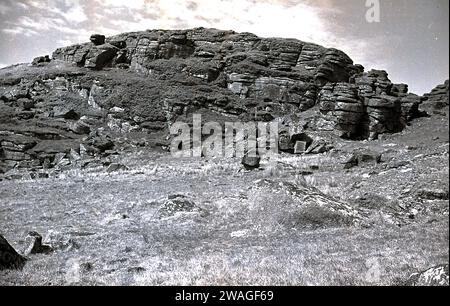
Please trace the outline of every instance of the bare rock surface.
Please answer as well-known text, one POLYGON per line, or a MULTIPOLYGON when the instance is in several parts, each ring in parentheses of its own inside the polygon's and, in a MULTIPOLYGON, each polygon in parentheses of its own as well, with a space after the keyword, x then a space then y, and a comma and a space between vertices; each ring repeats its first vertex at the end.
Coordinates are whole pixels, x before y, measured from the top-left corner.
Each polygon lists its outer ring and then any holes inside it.
MULTIPOLYGON (((201 28, 171 31, 154 30, 121 34, 107 38, 100 34, 93 34, 89 43, 60 48, 54 52, 51 61, 45 57, 36 59, 33 66, 19 65, 0 70, 0 153, 2 157, 0 171, 4 173, 14 168, 35 168, 54 163, 56 153, 69 153, 71 148, 80 154, 80 146, 90 147, 87 151, 91 158, 109 149, 112 145, 96 150, 86 139, 86 135, 94 134, 115 139, 122 137, 134 140, 146 138, 145 144, 154 147, 167 147, 168 125, 176 121, 188 121, 193 113, 202 114, 204 120, 216 121, 222 124, 227 121, 271 121, 282 117, 288 128, 301 123, 309 132, 323 132, 349 139, 375 139, 384 134, 400 132, 414 119, 425 114, 423 109, 431 105, 433 110, 448 107, 448 81, 423 98, 409 93, 407 84, 392 84, 386 71, 374 70, 367 72, 341 51, 293 39, 261 38, 252 34, 201 28), (52 148, 48 147, 47 141, 53 142, 52 148)), ((286 150, 293 152, 297 141, 288 140, 286 150)))

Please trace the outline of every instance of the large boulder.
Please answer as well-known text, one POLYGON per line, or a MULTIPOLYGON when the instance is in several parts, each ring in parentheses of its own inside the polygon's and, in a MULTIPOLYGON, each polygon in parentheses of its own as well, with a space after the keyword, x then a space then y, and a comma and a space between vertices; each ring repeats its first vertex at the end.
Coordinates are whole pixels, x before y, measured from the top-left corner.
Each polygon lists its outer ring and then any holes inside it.
POLYGON ((110 44, 103 44, 99 46, 92 47, 86 56, 86 61, 84 67, 92 69, 100 70, 112 62, 117 53, 118 49, 110 44))
POLYGON ((26 263, 26 259, 15 251, 15 250, 1 234, 0 237, 0 270, 13 269, 22 269, 26 263))
POLYGON ((104 35, 98 34, 93 34, 90 38, 90 40, 93 44, 97 46, 105 44, 106 37, 104 35))
POLYGON ((51 62, 49 55, 44 55, 46 56, 41 56, 34 58, 31 64, 33 66, 40 66, 48 63, 51 62))

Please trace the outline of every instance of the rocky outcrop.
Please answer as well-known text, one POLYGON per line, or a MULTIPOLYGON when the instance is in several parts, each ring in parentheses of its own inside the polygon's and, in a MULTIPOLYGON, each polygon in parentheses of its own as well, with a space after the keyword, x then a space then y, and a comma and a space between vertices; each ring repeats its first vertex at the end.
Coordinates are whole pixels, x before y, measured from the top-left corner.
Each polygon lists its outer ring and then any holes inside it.
MULTIPOLYGON (((57 49, 50 64, 46 58, 36 60, 36 66, 17 65, 0 71, 0 173, 15 168, 45 168, 73 161, 74 152, 86 160, 107 154, 115 147, 117 138, 125 137, 128 143, 144 143, 151 146, 168 147, 168 127, 175 121, 191 122, 193 113, 201 114, 204 121, 214 121, 221 124, 231 121, 277 121, 288 124, 287 130, 301 121, 302 129, 288 135, 280 135, 280 150, 301 153, 309 144, 291 137, 302 132, 331 132, 350 139, 375 139, 379 134, 400 132, 408 122, 421 114, 419 107, 423 99, 408 92, 408 85, 391 83, 386 72, 377 70, 365 72, 362 66, 353 64, 352 60, 343 52, 292 39, 261 38, 249 33, 199 28, 190 30, 165 31, 157 30, 122 34, 107 38, 99 34, 92 35, 91 42, 57 49)), ((430 103, 448 98, 440 87, 425 99, 430 103)), ((323 145, 309 152, 321 152, 327 148, 323 145)))
POLYGON ((424 95, 424 102, 421 106, 421 109, 425 111, 429 114, 432 114, 441 110, 449 106, 449 79, 443 85, 439 85, 435 88, 429 93, 424 95))
POLYGON ((92 43, 57 49, 52 58, 74 63, 80 66, 98 69, 107 67, 128 65, 133 71, 147 75, 166 73, 164 61, 171 59, 184 65, 172 65, 169 69, 171 73, 185 74, 209 82, 220 80, 229 90, 243 98, 275 103, 282 102, 306 109, 314 106, 317 87, 327 82, 348 82, 353 75, 364 70, 361 66, 354 65, 351 59, 341 51, 334 49, 329 49, 313 44, 291 39, 260 38, 252 34, 199 28, 185 31, 152 31, 123 34, 106 39, 105 45, 95 34, 91 39, 92 43), (97 59, 101 54, 101 60, 97 59))
POLYGON ((318 100, 320 108, 325 120, 333 123, 327 127, 341 134, 341 136, 352 139, 376 139, 379 134, 400 132, 408 122, 420 116, 419 106, 421 103, 421 98, 416 95, 408 93, 408 86, 404 84, 394 84, 389 80, 388 75, 385 71, 375 70, 357 75, 348 83, 329 83, 323 87, 319 94, 318 100))

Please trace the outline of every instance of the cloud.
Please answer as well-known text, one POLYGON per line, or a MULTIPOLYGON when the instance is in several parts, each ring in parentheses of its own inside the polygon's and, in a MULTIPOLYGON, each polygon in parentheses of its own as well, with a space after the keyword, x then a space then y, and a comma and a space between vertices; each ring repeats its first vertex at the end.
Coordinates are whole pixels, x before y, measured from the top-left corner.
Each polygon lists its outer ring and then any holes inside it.
POLYGON ((201 27, 250 32, 263 37, 276 37, 295 38, 343 50, 357 63, 363 64, 367 69, 375 68, 386 69, 406 83, 413 74, 410 70, 414 68, 418 80, 412 80, 408 83, 416 82, 425 83, 419 70, 429 69, 428 82, 433 82, 437 79, 447 75, 448 59, 442 59, 442 53, 448 58, 448 50, 443 47, 448 40, 448 0, 384 0, 383 23, 377 24, 368 24, 364 18, 366 11, 365 1, 359 0, 0 0, 0 62, 22 62, 44 53, 50 53, 58 47, 88 41, 91 33, 101 33, 109 36, 125 32, 152 29, 179 29, 201 27), (418 65, 405 65, 405 61, 412 62, 423 61, 424 68, 418 69, 418 65), (438 76, 430 67, 443 66, 438 76), (410 16, 418 13, 422 17, 411 20, 410 16), (433 35, 433 41, 427 41, 427 35, 433 35))

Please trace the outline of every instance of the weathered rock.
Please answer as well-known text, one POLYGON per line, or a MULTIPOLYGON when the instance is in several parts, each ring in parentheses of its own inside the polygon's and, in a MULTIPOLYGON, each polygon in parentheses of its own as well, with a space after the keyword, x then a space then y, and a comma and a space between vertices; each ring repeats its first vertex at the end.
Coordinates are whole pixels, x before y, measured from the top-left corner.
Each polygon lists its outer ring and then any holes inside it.
POLYGON ((421 189, 417 191, 417 194, 419 198, 427 200, 449 200, 449 190, 446 190, 438 188, 433 189, 427 188, 429 189, 421 189))
POLYGON ((449 286, 449 265, 448 264, 444 265, 441 265, 434 267, 422 272, 411 275, 409 279, 405 284, 407 286, 433 287, 442 286, 449 286))
POLYGON ((402 118, 404 119, 405 123, 410 121, 416 118, 420 117, 424 115, 422 111, 418 110, 422 102, 422 98, 414 94, 409 94, 404 96, 403 96, 401 100, 401 104, 402 118))
POLYGON ((35 232, 30 232, 27 237, 26 240, 28 247, 24 252, 25 256, 27 256, 35 254, 49 254, 53 252, 53 250, 50 246, 42 244, 42 237, 39 233, 35 232))
POLYGON ((424 101, 420 109, 426 112, 431 115, 438 111, 439 111, 449 106, 449 79, 443 85, 439 85, 435 88, 429 93, 424 95, 424 101))
POLYGON ((251 189, 254 193, 268 193, 286 196, 290 198, 289 204, 284 203, 279 205, 275 202, 267 203, 259 203, 258 210, 264 211, 264 215, 263 219, 275 217, 277 224, 285 226, 289 229, 313 229, 348 226, 358 223, 361 217, 358 211, 346 202, 339 201, 329 196, 322 193, 317 189, 306 184, 299 184, 280 179, 273 180, 267 179, 255 181, 251 189), (286 205, 290 206, 287 209, 286 205))
POLYGON ((87 135, 91 133, 91 129, 90 125, 81 120, 78 121, 69 123, 69 129, 75 133, 78 134, 83 135, 87 135))
POLYGON ((31 149, 31 152, 38 154, 42 153, 51 155, 55 156, 58 153, 69 153, 71 149, 77 150, 79 147, 79 142, 76 140, 44 140, 39 142, 36 146, 31 149))
POLYGON ((63 107, 55 107, 53 111, 54 113, 54 117, 57 118, 62 118, 70 120, 76 120, 80 119, 80 115, 73 109, 71 109, 63 107))
POLYGON ((351 154, 351 155, 348 159, 344 161, 344 167, 345 169, 349 169, 358 166, 370 165, 374 165, 378 164, 382 162, 382 155, 381 153, 369 150, 359 150, 351 154))
POLYGON ((32 62, 32 66, 38 66, 51 62, 49 55, 45 55, 45 56, 36 57, 32 62))
POLYGON ((192 212, 198 210, 197 206, 193 200, 186 196, 182 195, 170 195, 164 202, 160 207, 157 214, 161 217, 171 217, 177 213, 184 212, 192 212))
POLYGON ((90 37, 90 41, 96 46, 105 44, 106 37, 104 35, 98 34, 94 34, 90 37))
MULTIPOLYGON (((272 121, 292 116, 307 117, 299 129, 292 129, 295 119, 287 124, 287 130, 291 133, 303 132, 318 135, 322 132, 334 133, 347 139, 375 139, 379 134, 400 132, 412 119, 421 114, 419 108, 423 98, 408 93, 407 84, 392 84, 385 71, 373 70, 365 73, 362 66, 353 64, 352 60, 340 51, 293 39, 261 38, 249 33, 197 28, 198 29, 169 31, 157 30, 121 34, 105 39, 100 35, 92 36, 92 42, 56 49, 50 63, 37 67, 25 67, 23 72, 4 69, 0 72, 0 130, 25 135, 38 143, 45 140, 71 142, 76 146, 82 143, 90 149, 89 155, 101 154, 115 147, 111 139, 80 139, 86 134, 115 136, 119 133, 125 138, 135 133, 148 135, 148 146, 168 147, 168 128, 173 122, 190 120, 192 113, 201 113, 204 120, 221 124, 230 121, 272 121), (95 71, 104 68, 112 68, 102 72, 95 71)), ((63 151, 44 149, 39 144, 37 150, 17 149, 18 144, 8 141, 0 147, 1 160, 0 171, 4 172, 14 166, 53 160, 54 154, 71 152, 65 147, 63 151)), ((280 151, 294 153, 297 140, 292 140, 290 134, 279 138, 280 151)), ((432 92, 435 100, 448 101, 445 84, 432 92)), ((326 144, 315 145, 315 152, 308 142, 306 151, 312 153, 330 150, 326 144)), ((426 99, 430 104, 433 99, 428 95, 426 99)))
POLYGON ((279 137, 279 150, 283 152, 294 154, 298 154, 305 153, 310 146, 313 142, 313 139, 305 133, 301 133, 289 135, 288 131, 281 131, 279 137))
POLYGON ((21 98, 17 100, 17 105, 18 103, 19 107, 24 108, 22 109, 28 111, 35 107, 35 102, 33 100, 26 98, 21 98))
POLYGON ((105 137, 96 137, 90 141, 90 145, 91 143, 93 147, 101 152, 106 152, 104 151, 110 150, 114 148, 114 142, 111 140, 105 137))
POLYGON ((326 119, 334 123, 334 128, 342 132, 345 137, 352 138, 366 138, 368 133, 367 122, 367 117, 366 110, 361 97, 358 94, 358 87, 352 84, 344 83, 338 83, 336 84, 327 84, 319 94, 319 100, 320 110, 326 119))
POLYGON ((294 148, 294 154, 302 154, 306 152, 308 144, 304 141, 297 141, 294 148))
POLYGON ((241 164, 242 162, 242 164, 246 170, 254 170, 260 167, 261 157, 255 152, 249 152, 251 153, 246 153, 242 159, 241 164))
POLYGON ((123 165, 118 163, 114 163, 110 165, 109 165, 106 171, 109 173, 110 173, 121 171, 125 171, 129 168, 123 165))
POLYGON ((317 139, 313 141, 313 142, 308 148, 305 153, 308 154, 319 154, 327 152, 333 149, 333 146, 328 144, 327 143, 325 140, 321 139, 317 139))
POLYGON ((100 70, 112 62, 117 53, 117 48, 109 44, 102 44, 104 45, 94 47, 90 49, 86 56, 86 61, 84 67, 92 69, 100 70))
POLYGON ((0 270, 4 270, 9 269, 7 270, 18 269, 22 269, 26 263, 26 259, 17 253, 14 249, 2 235, 0 235, 0 270))

